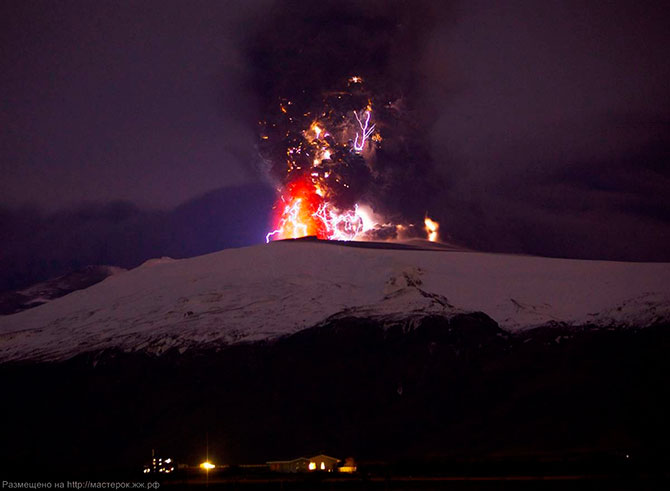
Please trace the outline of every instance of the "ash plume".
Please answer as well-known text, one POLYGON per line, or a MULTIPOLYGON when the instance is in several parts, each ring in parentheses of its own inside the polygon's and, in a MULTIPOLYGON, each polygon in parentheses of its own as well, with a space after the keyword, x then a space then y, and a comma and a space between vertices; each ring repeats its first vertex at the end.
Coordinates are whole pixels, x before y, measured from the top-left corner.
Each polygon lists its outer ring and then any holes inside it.
MULTIPOLYGON (((353 217, 358 203, 365 203, 388 222, 396 224, 421 224, 434 196, 443 186, 432 165, 425 129, 426 121, 416 106, 419 74, 417 68, 423 44, 438 16, 436 3, 424 1, 332 1, 318 2, 296 1, 277 3, 262 26, 250 39, 249 49, 254 68, 253 84, 260 100, 259 127, 259 151, 271 178, 280 193, 287 192, 309 201, 303 188, 314 185, 320 198, 310 205, 310 214, 323 217, 327 227, 336 227, 348 212, 353 217), (323 210, 324 202, 332 208, 323 210), (350 210, 341 213, 330 210, 350 210)), ((282 194, 285 215, 290 212, 291 202, 282 194)), ((395 235, 382 227, 377 227, 376 236, 395 235)))

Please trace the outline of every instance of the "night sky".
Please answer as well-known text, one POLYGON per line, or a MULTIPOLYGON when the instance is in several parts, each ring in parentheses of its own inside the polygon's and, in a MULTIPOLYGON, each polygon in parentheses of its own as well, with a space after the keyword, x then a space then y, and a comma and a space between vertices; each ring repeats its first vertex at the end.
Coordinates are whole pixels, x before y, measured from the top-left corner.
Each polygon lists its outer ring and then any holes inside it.
POLYGON ((273 183, 258 152, 257 122, 274 91, 300 87, 310 90, 353 70, 362 70, 403 94, 421 148, 405 191, 396 192, 397 201, 435 217, 450 240, 478 249, 567 257, 670 261, 670 30, 670 12, 666 2, 608 1, 317 2, 256 0, 167 2, 45 1, 20 0, 0 4, 0 290, 19 287, 90 263, 132 266, 153 256, 183 257, 263 241, 274 197, 273 183))

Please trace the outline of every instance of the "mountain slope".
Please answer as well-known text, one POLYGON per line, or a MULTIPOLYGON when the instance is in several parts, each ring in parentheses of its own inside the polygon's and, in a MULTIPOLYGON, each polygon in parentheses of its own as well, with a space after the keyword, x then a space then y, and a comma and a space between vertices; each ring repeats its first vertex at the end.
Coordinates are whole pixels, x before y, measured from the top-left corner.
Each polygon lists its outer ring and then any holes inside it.
POLYGON ((90 265, 64 275, 35 284, 29 287, 16 291, 0 292, 0 315, 12 314, 33 308, 78 290, 86 288, 101 281, 109 276, 123 272, 125 269, 113 266, 97 265, 90 265))
POLYGON ((444 250, 402 250, 346 247, 316 242, 288 241, 225 251, 182 260, 158 259, 31 310, 0 318, 0 361, 28 359, 39 360, 66 359, 83 352, 114 348, 159 354, 176 347, 181 353, 191 348, 272 339, 318 325, 338 317, 370 318, 390 323, 436 315, 447 318, 466 312, 484 312, 509 332, 554 323, 609 326, 613 325, 643 327, 670 319, 670 263, 634 263, 570 260, 444 250))

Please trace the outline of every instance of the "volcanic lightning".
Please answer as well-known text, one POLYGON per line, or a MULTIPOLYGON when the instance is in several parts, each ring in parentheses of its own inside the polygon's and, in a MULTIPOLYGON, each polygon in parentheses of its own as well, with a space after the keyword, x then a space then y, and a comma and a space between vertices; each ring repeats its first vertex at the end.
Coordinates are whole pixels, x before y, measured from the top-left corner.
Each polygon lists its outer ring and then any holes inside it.
MULTIPOLYGON (((268 120, 261 121, 261 153, 272 166, 274 173, 280 177, 273 230, 266 234, 266 241, 314 236, 320 239, 349 241, 375 238, 386 239, 399 237, 397 224, 378 216, 366 200, 367 191, 379 180, 379 172, 375 167, 375 149, 379 148, 383 139, 373 118, 373 99, 364 87, 362 76, 354 76, 347 79, 347 89, 324 92, 318 105, 312 97, 292 100, 282 98, 276 103, 279 111, 268 120)), ((437 223, 426 219, 426 230, 429 240, 437 240, 437 223)), ((407 223, 402 230, 418 230, 407 223)))
MULTIPOLYGON (((360 154, 368 146, 375 131, 375 124, 371 123, 372 114, 371 101, 361 87, 362 79, 356 75, 348 81, 356 84, 355 91, 330 93, 323 96, 323 107, 305 107, 294 101, 281 100, 279 104, 280 114, 272 121, 261 121, 263 143, 267 142, 267 148, 277 152, 268 157, 274 160, 279 152, 283 153, 286 164, 285 178, 279 189, 279 197, 276 207, 275 228, 265 236, 267 241, 314 235, 321 239, 344 240, 353 240, 375 227, 369 214, 364 215, 352 189, 356 175, 368 175, 371 167, 360 154), (353 118, 347 118, 346 114, 353 114, 353 118), (347 96, 343 102, 343 94, 347 96)), ((381 142, 380 137, 372 142, 381 142)))
POLYGON ((357 121, 361 131, 360 134, 357 132, 354 144, 354 150, 358 152, 362 152, 365 146, 367 140, 374 131, 375 125, 369 126, 370 120, 371 111, 366 109, 364 118, 365 122, 363 123, 360 117, 357 112, 354 112, 357 121))
POLYGON ((335 240, 406 240, 429 235, 424 226, 424 213, 443 203, 440 194, 445 188, 442 175, 436 172, 424 119, 432 113, 415 104, 423 99, 417 52, 427 38, 426 24, 437 16, 424 14, 433 11, 435 2, 420 0, 409 2, 383 2, 384 8, 373 8, 366 2, 318 2, 298 0, 272 10, 268 23, 249 36, 247 46, 252 63, 251 82, 258 96, 258 148, 261 166, 276 190, 276 197, 266 232, 266 241, 295 238, 306 235, 335 240), (421 22, 409 21, 422 11, 421 22))

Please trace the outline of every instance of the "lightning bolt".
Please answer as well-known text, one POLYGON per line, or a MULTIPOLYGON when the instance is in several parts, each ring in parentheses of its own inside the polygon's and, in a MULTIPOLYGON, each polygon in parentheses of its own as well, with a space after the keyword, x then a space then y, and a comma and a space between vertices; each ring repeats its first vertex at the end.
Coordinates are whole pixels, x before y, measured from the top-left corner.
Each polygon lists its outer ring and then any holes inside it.
POLYGON ((355 111, 353 111, 361 131, 359 135, 358 131, 354 142, 354 150, 357 152, 362 152, 369 137, 374 131, 375 125, 369 126, 371 114, 370 110, 366 110, 364 116, 364 123, 358 113, 355 111))

